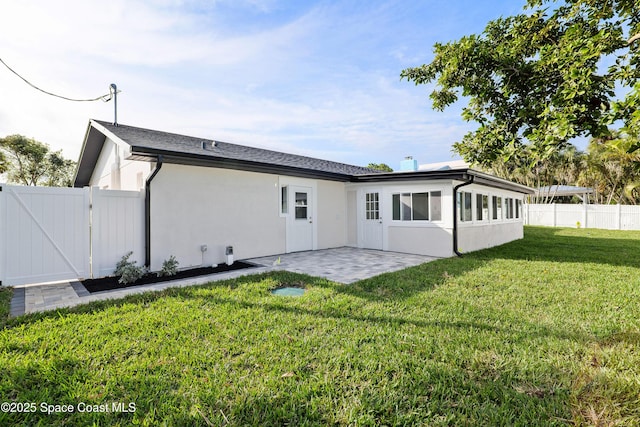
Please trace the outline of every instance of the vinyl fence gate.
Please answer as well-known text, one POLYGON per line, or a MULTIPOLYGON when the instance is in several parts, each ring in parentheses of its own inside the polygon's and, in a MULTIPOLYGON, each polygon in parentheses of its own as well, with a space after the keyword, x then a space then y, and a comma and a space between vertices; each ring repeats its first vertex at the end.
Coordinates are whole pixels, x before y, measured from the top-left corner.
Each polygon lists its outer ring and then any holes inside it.
POLYGON ((3 185, 0 188, 0 284, 6 286, 97 277, 102 277, 112 272, 118 259, 130 250, 134 252, 136 258, 141 261, 144 251, 143 192, 104 190, 96 188, 62 188, 3 185))

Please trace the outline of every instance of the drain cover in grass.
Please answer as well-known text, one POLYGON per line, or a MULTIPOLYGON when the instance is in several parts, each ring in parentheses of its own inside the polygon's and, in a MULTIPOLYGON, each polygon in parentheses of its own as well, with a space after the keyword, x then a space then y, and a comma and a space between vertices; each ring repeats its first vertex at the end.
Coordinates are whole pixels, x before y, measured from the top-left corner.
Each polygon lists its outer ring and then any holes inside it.
POLYGON ((271 291, 272 294, 280 296, 301 296, 305 293, 305 289, 301 288, 293 287, 283 287, 281 288, 275 289, 271 291))

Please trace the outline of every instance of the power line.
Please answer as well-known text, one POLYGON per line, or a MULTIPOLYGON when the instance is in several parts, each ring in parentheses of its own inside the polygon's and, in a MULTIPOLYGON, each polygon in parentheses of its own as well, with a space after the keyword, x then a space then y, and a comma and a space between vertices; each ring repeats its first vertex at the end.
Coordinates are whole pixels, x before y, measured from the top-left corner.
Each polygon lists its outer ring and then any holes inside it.
POLYGON ((113 95, 112 87, 111 86, 109 94, 103 95, 95 98, 87 99, 79 99, 71 98, 55 94, 42 89, 33 84, 19 74, 8 65, 0 58, 0 62, 10 71, 30 86, 35 89, 48 95, 70 101, 79 102, 89 102, 101 100, 107 102, 112 99, 113 95))

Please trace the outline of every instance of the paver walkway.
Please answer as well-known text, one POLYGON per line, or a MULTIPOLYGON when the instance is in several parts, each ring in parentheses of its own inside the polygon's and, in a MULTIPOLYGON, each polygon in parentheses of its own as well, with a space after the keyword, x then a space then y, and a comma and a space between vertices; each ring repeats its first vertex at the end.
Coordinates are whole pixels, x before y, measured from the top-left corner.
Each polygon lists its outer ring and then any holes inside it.
POLYGON ((388 272, 395 271, 436 259, 426 256, 343 247, 343 248, 293 253, 246 260, 259 266, 254 268, 153 284, 95 293, 91 294, 78 281, 53 284, 18 286, 14 288, 14 294, 11 304, 11 316, 73 306, 99 300, 118 299, 128 295, 161 290, 171 287, 184 287, 275 270, 283 270, 307 274, 313 276, 323 277, 336 282, 347 284, 388 272))
POLYGON ((434 260, 435 258, 426 256, 348 247, 293 253, 252 259, 251 262, 264 265, 271 265, 274 269, 278 269, 301 273, 319 277, 323 277, 339 283, 348 284, 384 273, 395 271, 434 260))

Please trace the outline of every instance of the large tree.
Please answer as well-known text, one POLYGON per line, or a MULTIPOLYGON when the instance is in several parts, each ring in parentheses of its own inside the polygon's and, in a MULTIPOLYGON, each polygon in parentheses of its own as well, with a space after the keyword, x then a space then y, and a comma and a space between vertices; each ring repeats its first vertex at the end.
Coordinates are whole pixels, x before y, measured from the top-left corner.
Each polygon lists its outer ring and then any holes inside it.
POLYGON ((431 96, 434 109, 441 110, 456 102, 461 94, 468 101, 461 114, 465 120, 476 122, 479 127, 454 144, 454 149, 468 162, 488 167, 497 159, 510 157, 528 145, 545 159, 577 136, 603 137, 609 133, 608 124, 621 119, 628 134, 637 134, 640 127, 640 89, 638 64, 640 60, 640 10, 637 0, 528 0, 522 14, 490 21, 482 34, 466 36, 457 41, 434 45, 435 57, 431 63, 403 70, 401 76, 417 84, 436 83, 431 96))
POLYGON ((30 138, 20 135, 11 135, 0 139, 0 172, 6 172, 8 181, 24 185, 61 186, 71 186, 76 163, 63 157, 60 151, 52 152, 48 145, 30 138))

